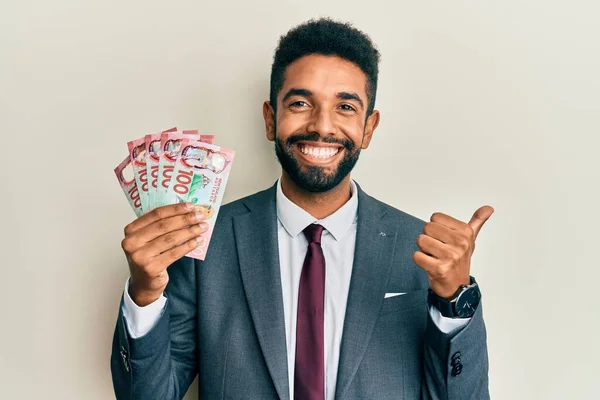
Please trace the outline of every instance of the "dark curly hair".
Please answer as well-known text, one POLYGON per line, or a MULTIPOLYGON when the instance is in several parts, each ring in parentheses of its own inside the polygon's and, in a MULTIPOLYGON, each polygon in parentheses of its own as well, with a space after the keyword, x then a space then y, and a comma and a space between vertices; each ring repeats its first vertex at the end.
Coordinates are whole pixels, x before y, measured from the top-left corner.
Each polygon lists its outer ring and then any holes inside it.
POLYGON ((353 27, 350 23, 341 23, 328 18, 323 18, 316 20, 312 19, 293 28, 280 38, 278 46, 275 52, 271 71, 270 86, 270 103, 276 112, 277 96, 283 85, 285 69, 292 63, 303 56, 312 54, 333 55, 347 60, 358 66, 367 75, 367 86, 366 90, 368 98, 367 117, 371 114, 374 108, 376 95, 380 54, 371 40, 366 34, 353 27))

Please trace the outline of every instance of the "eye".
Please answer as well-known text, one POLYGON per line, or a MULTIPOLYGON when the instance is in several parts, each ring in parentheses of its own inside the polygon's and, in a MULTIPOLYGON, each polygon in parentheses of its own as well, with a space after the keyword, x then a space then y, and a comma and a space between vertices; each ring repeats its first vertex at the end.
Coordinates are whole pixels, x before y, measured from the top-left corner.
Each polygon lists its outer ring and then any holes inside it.
POLYGON ((354 107, 348 104, 344 104, 346 103, 340 105, 340 108, 345 111, 356 111, 354 107))
POLYGON ((299 108, 304 107, 308 105, 305 101, 299 100, 297 101, 293 101, 295 102, 290 103, 289 107, 294 108, 299 108))

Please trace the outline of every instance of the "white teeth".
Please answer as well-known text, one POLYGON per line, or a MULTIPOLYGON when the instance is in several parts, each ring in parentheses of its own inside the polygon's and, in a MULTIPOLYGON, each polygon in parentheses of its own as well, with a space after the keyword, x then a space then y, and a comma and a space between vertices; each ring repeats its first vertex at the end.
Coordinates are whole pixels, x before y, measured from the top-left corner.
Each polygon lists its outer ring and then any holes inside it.
POLYGON ((315 147, 303 145, 299 145, 299 149, 303 154, 312 156, 313 157, 321 159, 326 159, 334 156, 339 152, 340 148, 322 147, 315 147))

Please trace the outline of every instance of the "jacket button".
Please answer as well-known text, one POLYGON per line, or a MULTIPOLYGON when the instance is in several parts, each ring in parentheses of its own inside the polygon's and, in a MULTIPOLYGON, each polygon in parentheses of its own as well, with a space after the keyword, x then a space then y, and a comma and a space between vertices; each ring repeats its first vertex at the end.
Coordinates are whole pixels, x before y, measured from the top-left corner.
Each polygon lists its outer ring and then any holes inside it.
MULTIPOLYGON (((459 365, 461 365, 461 353, 459 352, 457 352, 452 355, 450 364, 451 364, 452 367, 455 368, 459 365)), ((455 375, 453 374, 453 376, 457 376, 455 375)))
POLYGON ((459 363, 460 361, 461 353, 462 352, 458 351, 456 352, 452 355, 451 360, 454 361, 455 361, 457 358, 459 363))
POLYGON ((462 364, 459 363, 455 365, 452 370, 452 376, 455 377, 461 374, 463 368, 462 364))

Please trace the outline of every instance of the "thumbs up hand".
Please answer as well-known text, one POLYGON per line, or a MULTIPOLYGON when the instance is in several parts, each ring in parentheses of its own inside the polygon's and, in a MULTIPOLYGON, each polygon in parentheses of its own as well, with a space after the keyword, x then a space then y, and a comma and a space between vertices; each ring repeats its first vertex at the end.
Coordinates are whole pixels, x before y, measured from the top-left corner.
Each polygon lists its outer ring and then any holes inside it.
POLYGON ((413 255, 413 260, 416 264, 427 272, 431 289, 439 296, 449 299, 454 295, 461 285, 470 285, 470 271, 471 257, 475 248, 475 241, 483 225, 495 211, 492 207, 486 205, 476 210, 469 222, 465 223, 445 214, 437 212, 433 214, 424 227, 424 234, 420 234, 417 239, 417 245, 421 251, 416 251, 413 255))

